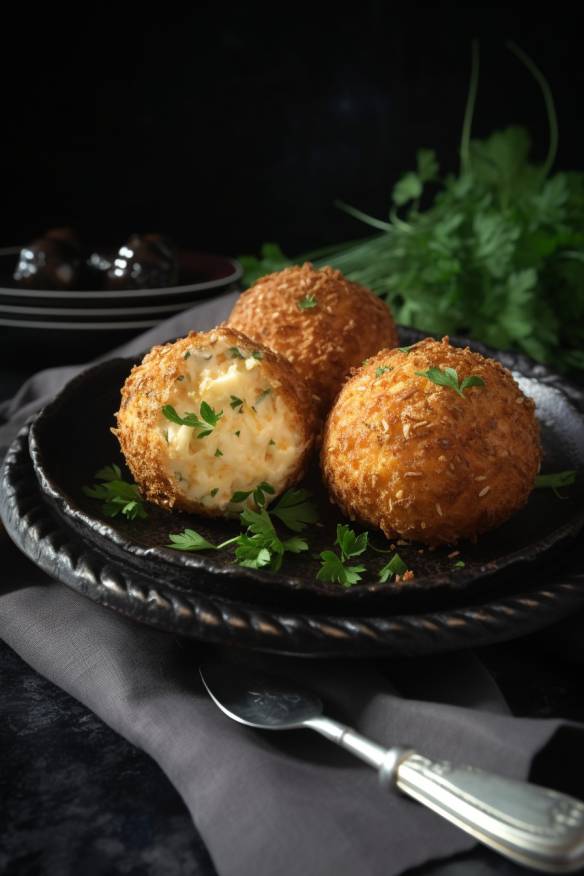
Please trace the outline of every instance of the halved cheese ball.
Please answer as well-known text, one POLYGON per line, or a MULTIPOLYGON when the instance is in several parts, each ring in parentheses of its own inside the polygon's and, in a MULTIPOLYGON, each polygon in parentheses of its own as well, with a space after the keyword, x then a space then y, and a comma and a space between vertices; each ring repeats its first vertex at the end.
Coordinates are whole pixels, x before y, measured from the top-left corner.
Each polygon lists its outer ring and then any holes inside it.
MULTIPOLYGON (((314 431, 310 394, 290 364, 280 356, 229 327, 221 326, 207 333, 194 333, 173 343, 154 347, 130 373, 123 387, 116 433, 127 463, 145 498, 166 508, 177 508, 209 516, 232 516, 242 511, 243 501, 233 502, 233 494, 252 491, 264 482, 274 489, 264 497, 269 502, 302 477, 308 462, 314 431)), ((245 503, 254 505, 253 495, 245 503)))
POLYGON ((396 346, 399 342, 394 320, 387 306, 368 289, 345 278, 341 272, 330 267, 315 269, 309 262, 301 266, 294 266, 261 278, 238 299, 228 321, 231 326, 262 342, 288 359, 311 387, 320 415, 325 415, 350 370, 383 348, 396 346))
POLYGON ((325 426, 321 456, 323 474, 333 500, 352 519, 380 528, 389 539, 399 537, 432 545, 473 538, 503 522, 524 505, 534 485, 541 458, 538 424, 533 401, 525 396, 509 372, 499 363, 466 349, 451 347, 446 337, 440 342, 428 338, 406 351, 382 351, 352 376, 342 389, 325 426), (464 386, 464 379, 479 378, 464 386))

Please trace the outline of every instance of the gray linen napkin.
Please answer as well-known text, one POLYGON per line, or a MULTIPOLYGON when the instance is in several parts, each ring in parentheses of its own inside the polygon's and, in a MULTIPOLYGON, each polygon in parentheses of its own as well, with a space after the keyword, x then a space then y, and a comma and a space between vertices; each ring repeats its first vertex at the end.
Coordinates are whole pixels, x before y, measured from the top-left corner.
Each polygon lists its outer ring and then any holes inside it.
MULTIPOLYGON (((151 755, 180 792, 221 876, 306 876, 391 876, 431 860, 471 848, 474 841, 421 806, 379 789, 374 772, 308 731, 267 734, 246 729, 224 717, 203 692, 197 674, 197 663, 216 650, 141 626, 99 606, 54 581, 38 584, 38 571, 23 559, 16 579, 0 583, 0 636, 32 667, 84 703, 116 731, 151 755)), ((533 758, 555 734, 560 722, 511 718, 492 680, 475 658, 467 654, 396 665, 370 662, 306 661, 270 656, 250 656, 234 650, 223 657, 236 661, 249 660, 271 671, 281 671, 320 692, 330 715, 349 722, 382 744, 409 743, 428 756, 469 763, 510 776, 526 777, 533 758)), ((21 422, 79 369, 53 369, 31 378, 15 399, 0 410, 11 422, 0 428, 0 444, 7 444, 21 422)), ((208 328, 222 318, 231 306, 232 297, 209 303, 169 321, 117 352, 133 353, 194 328, 208 328)))

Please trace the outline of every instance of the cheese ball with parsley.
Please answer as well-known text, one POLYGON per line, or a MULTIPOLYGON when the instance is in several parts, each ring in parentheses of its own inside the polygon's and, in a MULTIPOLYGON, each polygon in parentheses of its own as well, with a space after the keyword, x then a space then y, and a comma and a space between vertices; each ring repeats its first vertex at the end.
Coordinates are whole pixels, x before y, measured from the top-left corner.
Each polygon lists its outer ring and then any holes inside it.
POLYGON ((318 269, 307 263, 302 266, 294 266, 261 278, 238 299, 228 321, 235 328, 262 342, 288 359, 311 387, 319 414, 325 415, 350 369, 384 348, 397 346, 398 338, 394 320, 386 305, 366 288, 345 278, 341 272, 330 267, 318 269))
POLYGON ((116 433, 126 461, 145 499, 168 509, 176 508, 208 516, 235 516, 242 510, 244 502, 253 506, 253 491, 261 484, 268 503, 303 476, 311 451, 314 428, 310 395, 288 361, 229 327, 221 326, 209 332, 192 334, 173 343, 154 347, 131 372, 123 386, 116 433))
POLYGON ((342 389, 325 425, 321 456, 323 475, 333 499, 350 519, 380 528, 389 539, 400 538, 435 545, 471 539, 505 521, 526 503, 540 465, 539 429, 532 400, 525 396, 509 372, 499 363, 469 350, 451 346, 446 337, 441 341, 426 339, 409 348, 382 351, 354 373, 342 389))

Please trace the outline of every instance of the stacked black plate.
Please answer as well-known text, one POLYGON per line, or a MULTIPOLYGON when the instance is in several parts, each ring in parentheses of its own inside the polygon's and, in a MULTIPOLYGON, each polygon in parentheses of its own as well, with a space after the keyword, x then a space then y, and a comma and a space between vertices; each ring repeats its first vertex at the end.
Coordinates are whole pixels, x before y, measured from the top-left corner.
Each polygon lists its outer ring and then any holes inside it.
POLYGON ((243 273, 239 262, 227 257, 189 251, 178 252, 179 283, 171 287, 113 291, 77 291, 33 290, 20 288, 12 279, 19 251, 17 247, 0 250, 0 363, 21 355, 26 356, 27 364, 33 361, 47 365, 85 360, 113 348, 201 300, 235 290, 243 273))

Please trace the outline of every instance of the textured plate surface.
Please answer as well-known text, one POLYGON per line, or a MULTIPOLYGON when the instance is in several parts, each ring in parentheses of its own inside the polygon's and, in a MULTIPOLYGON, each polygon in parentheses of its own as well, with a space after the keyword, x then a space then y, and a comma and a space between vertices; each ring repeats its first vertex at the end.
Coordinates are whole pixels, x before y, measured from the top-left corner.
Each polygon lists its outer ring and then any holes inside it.
MULTIPOLYGON (((92 483, 95 470, 111 462, 123 463, 117 443, 110 431, 119 402, 119 390, 133 362, 121 359, 104 363, 78 377, 44 410, 31 429, 30 449, 42 490, 56 509, 82 535, 143 573, 159 575, 187 587, 194 578, 198 589, 231 597, 234 593, 272 605, 306 605, 323 607, 331 601, 354 605, 386 605, 434 592, 489 586, 488 578, 516 564, 533 561, 565 539, 576 534, 584 524, 584 491, 581 477, 560 499, 550 490, 535 490, 526 507, 504 525, 482 537, 477 544, 466 543, 458 547, 460 554, 452 558, 452 549, 445 547, 432 551, 413 545, 398 545, 399 553, 416 576, 408 585, 377 584, 377 573, 388 557, 369 551, 365 562, 370 574, 350 590, 316 581, 320 551, 333 547, 337 523, 344 519, 326 499, 316 469, 305 484, 314 491, 319 506, 321 525, 310 529, 310 552, 287 558, 280 574, 236 567, 231 550, 213 554, 187 554, 166 549, 169 533, 193 527, 215 544, 239 532, 238 522, 211 520, 149 507, 147 521, 110 520, 101 516, 100 503, 83 496, 82 485, 92 483), (462 558, 465 568, 454 567, 462 558)), ((573 389, 560 378, 515 356, 501 358, 514 372, 524 391, 535 399, 542 428, 544 471, 584 470, 584 418, 566 394, 573 389)), ((380 534, 371 533, 372 542, 382 550, 390 547, 380 534)), ((402 329, 401 338, 407 344, 422 335, 402 329)))
POLYGON ((200 575, 181 585, 163 576, 151 576, 134 568, 77 533, 70 524, 60 517, 41 492, 29 456, 27 428, 13 444, 7 456, 0 481, 0 513, 8 532, 20 548, 39 566, 54 577, 98 603, 147 624, 175 633, 220 643, 307 656, 367 656, 378 654, 393 656, 416 656, 482 645, 513 638, 530 633, 578 610, 584 603, 584 571, 571 571, 567 553, 529 580, 507 579, 502 583, 506 595, 470 598, 469 592, 450 592, 437 608, 420 611, 400 609, 376 614, 345 610, 350 606, 329 602, 327 611, 305 611, 266 607, 237 597, 234 587, 231 600, 213 592, 203 593, 198 588, 200 575))

